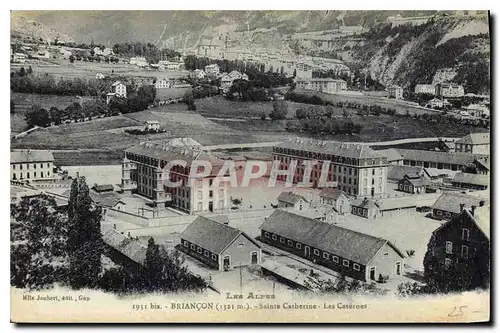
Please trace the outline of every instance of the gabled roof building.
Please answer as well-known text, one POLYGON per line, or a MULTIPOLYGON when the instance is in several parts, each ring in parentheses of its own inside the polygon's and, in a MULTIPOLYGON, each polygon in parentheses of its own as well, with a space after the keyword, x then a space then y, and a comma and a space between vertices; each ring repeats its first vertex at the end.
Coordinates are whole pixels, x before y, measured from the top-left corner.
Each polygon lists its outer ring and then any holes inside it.
POLYGON ((202 216, 198 216, 180 235, 181 243, 179 249, 209 266, 219 270, 230 270, 236 267, 254 265, 260 265, 262 255, 260 246, 255 240, 242 231, 208 217, 202 216))
POLYGON ((288 211, 277 209, 266 220, 261 227, 261 241, 317 263, 351 278, 363 281, 379 281, 385 278, 403 274, 404 266, 404 254, 389 241, 316 220, 288 211))

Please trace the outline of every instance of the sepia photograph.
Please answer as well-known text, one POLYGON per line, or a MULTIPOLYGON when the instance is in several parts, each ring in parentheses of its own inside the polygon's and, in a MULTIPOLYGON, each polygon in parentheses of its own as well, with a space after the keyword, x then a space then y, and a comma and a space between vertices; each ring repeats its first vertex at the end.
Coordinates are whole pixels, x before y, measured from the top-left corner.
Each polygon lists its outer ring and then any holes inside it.
POLYGON ((489 10, 37 10, 10 10, 10 319, 12 323, 485 323, 490 321, 491 248, 490 244, 491 170, 490 148, 491 110, 491 18, 489 10))

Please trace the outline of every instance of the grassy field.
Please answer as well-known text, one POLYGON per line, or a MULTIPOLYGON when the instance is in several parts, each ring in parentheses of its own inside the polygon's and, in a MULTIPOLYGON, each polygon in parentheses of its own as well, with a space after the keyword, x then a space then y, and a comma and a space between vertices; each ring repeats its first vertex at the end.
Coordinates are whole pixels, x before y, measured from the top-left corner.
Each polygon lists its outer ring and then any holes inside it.
POLYGON ((177 78, 187 76, 188 71, 161 71, 154 69, 149 69, 141 68, 121 62, 117 64, 76 61, 72 64, 67 60, 51 60, 52 63, 15 64, 11 64, 11 69, 18 69, 21 67, 26 67, 31 66, 35 74, 47 73, 56 76, 90 78, 95 78, 96 73, 100 73, 106 75, 123 75, 135 77, 160 77, 177 78))

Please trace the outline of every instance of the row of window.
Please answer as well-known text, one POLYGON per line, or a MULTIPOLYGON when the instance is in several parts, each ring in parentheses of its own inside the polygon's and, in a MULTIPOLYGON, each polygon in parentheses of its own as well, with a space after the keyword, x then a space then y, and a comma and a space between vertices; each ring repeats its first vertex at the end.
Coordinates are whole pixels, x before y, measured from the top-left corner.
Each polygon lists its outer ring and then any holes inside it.
MULTIPOLYGON (((30 168, 30 164, 18 164, 19 168, 19 170, 23 170, 23 165, 25 165, 26 166, 26 170, 29 170, 30 168)), ((37 169, 37 164, 35 163, 32 164, 33 169, 37 169)), ((12 164, 12 169, 15 170, 17 169, 16 164, 12 164)), ((39 164, 40 168, 43 168, 45 164, 41 163, 39 164)), ((50 168, 50 162, 46 163, 46 167, 49 168, 50 168)))
MULTIPOLYGON (((30 179, 31 177, 31 176, 30 172, 26 172, 26 179, 30 179)), ((17 179, 17 174, 14 172, 12 175, 12 179, 15 180, 17 179)), ((19 175, 19 179, 24 179, 24 174, 21 172, 19 175)), ((33 172, 33 178, 37 178, 37 171, 33 172)), ((43 178, 44 178, 44 174, 43 170, 40 174, 40 177, 43 178)), ((45 173, 46 177, 50 177, 50 172, 45 173)))
POLYGON ((353 206, 351 212, 352 214, 360 216, 367 217, 368 213, 368 210, 364 208, 353 206))
POLYGON ((203 254, 205 257, 210 258, 215 261, 216 259, 217 261, 217 257, 215 254, 208 252, 210 251, 205 250, 202 248, 193 244, 189 244, 188 240, 183 242, 184 247, 189 248, 193 251, 195 251, 199 254, 203 254))
MULTIPOLYGON (((331 256, 331 258, 334 263, 339 263, 340 260, 339 257, 324 251, 323 252, 323 259, 329 260, 331 256)), ((283 237, 279 237, 279 242, 283 244, 287 244, 288 246, 293 247, 293 241, 291 240, 287 240, 283 237)), ((272 234, 272 236, 269 232, 265 232, 265 237, 269 239, 269 238, 275 241, 277 241, 278 237, 276 234, 272 234)), ((350 267, 350 261, 346 259, 342 259, 342 265, 345 267, 350 267)), ((356 263, 353 263, 353 269, 357 271, 360 271, 360 265, 356 263)), ((320 256, 320 250, 318 249, 314 249, 312 253, 316 256, 320 256)), ((301 250, 302 248, 302 244, 296 241, 295 248, 301 250)))
MULTIPOLYGON (((203 199, 203 193, 202 191, 198 191, 198 199, 201 200, 203 199)), ((224 195, 224 191, 225 190, 221 189, 219 191, 219 197, 223 197, 224 195)), ((213 190, 209 190, 209 198, 213 198, 213 190)))

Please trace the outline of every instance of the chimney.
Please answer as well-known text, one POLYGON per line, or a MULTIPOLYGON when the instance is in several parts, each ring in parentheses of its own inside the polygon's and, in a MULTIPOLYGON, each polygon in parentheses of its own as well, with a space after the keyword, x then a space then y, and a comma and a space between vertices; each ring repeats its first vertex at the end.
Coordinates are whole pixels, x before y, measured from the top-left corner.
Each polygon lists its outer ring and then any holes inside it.
POLYGON ((463 203, 461 203, 460 206, 460 211, 461 213, 464 209, 465 204, 463 203))
POLYGON ((473 217, 475 214, 476 206, 474 205, 472 206, 471 207, 471 213, 473 217))

